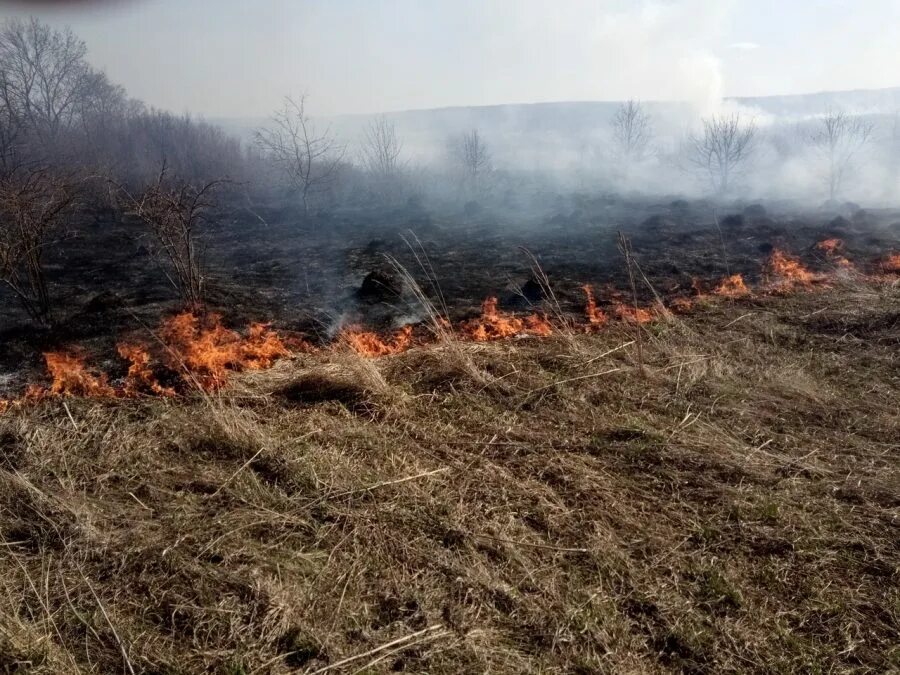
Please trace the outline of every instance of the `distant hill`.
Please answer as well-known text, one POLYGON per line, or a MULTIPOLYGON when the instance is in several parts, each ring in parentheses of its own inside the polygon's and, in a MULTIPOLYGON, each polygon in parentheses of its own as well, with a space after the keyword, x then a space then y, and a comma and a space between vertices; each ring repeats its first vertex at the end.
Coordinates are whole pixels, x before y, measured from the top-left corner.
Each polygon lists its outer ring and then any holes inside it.
MULTIPOLYGON (((477 127, 493 145, 494 149, 509 160, 526 164, 533 153, 535 162, 544 161, 546 146, 565 147, 570 156, 580 148, 605 137, 619 101, 588 101, 453 107, 387 112, 385 116, 394 121, 410 155, 425 159, 443 150, 448 137, 477 127)), ((731 98, 725 100, 753 114, 789 119, 799 119, 819 114, 833 107, 856 113, 889 114, 900 112, 900 87, 886 89, 825 92, 806 94, 731 98)), ((677 138, 696 118, 697 112, 687 103, 652 101, 644 103, 653 120, 657 136, 677 138)), ((352 146, 362 135, 365 126, 375 115, 337 115, 320 121, 352 146)), ((250 140, 254 128, 266 124, 266 118, 225 118, 211 120, 237 136, 250 140)))

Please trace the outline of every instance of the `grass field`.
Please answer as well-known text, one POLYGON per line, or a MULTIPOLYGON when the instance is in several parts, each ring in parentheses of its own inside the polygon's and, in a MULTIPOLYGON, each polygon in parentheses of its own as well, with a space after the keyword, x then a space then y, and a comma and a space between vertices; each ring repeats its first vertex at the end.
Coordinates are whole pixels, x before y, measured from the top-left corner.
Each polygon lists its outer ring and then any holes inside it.
POLYGON ((843 672, 882 673, 900 670, 900 285, 887 283, 845 285, 814 293, 707 304, 690 315, 643 326, 639 359, 634 326, 619 323, 595 335, 575 333, 481 344, 445 342, 370 361, 341 348, 282 361, 270 371, 243 374, 222 392, 185 398, 106 401, 73 398, 13 409, 0 417, 0 673, 348 673, 843 672))

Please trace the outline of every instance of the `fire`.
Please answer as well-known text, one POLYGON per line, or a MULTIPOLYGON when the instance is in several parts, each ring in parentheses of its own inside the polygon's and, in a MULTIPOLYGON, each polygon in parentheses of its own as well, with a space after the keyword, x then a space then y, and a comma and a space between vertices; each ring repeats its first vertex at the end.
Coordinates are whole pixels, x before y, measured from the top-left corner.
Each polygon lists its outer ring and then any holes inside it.
POLYGON ((586 284, 582 288, 586 295, 586 300, 585 313, 591 327, 603 327, 608 321, 608 317, 605 312, 598 308, 591 286, 586 284))
POLYGON ((655 315, 651 310, 617 302, 614 306, 614 313, 619 320, 640 324, 648 323, 655 319, 655 315))
POLYGON ((241 346, 242 366, 251 369, 266 369, 272 366, 276 360, 290 355, 290 350, 275 331, 272 331, 269 324, 259 323, 253 323, 250 327, 248 336, 241 346))
POLYGON ((189 373, 188 379, 195 379, 206 389, 217 389, 225 383, 229 369, 237 368, 240 364, 240 335, 222 326, 220 315, 210 314, 202 319, 191 312, 184 312, 166 320, 160 330, 160 338, 169 347, 173 367, 177 369, 186 369, 189 373))
POLYGON ((844 243, 841 239, 835 238, 830 238, 819 242, 816 244, 815 248, 830 256, 835 255, 841 250, 843 249, 844 243))
POLYGON ((271 330, 268 324, 258 323, 251 324, 247 338, 242 338, 240 334, 223 326, 219 315, 211 313, 202 317, 190 312, 184 312, 165 321, 159 332, 160 338, 170 351, 170 367, 188 372, 186 379, 199 382, 204 389, 217 389, 226 383, 229 371, 268 368, 279 358, 289 355, 290 351, 278 334, 271 330))
MULTIPOLYGON (((687 297, 681 296, 673 299, 669 304, 669 309, 676 313, 687 313, 693 308, 695 300, 687 297)), ((698 295, 696 299, 702 299, 704 295, 698 295)))
POLYGON ((347 343, 358 354, 369 357, 377 357, 400 353, 407 350, 412 345, 413 329, 412 325, 406 325, 396 332, 390 341, 385 341, 374 332, 364 331, 360 326, 351 326, 342 330, 340 336, 341 340, 347 343))
POLYGON ((170 388, 161 386, 157 380, 150 365, 151 357, 148 351, 140 345, 120 344, 117 348, 119 355, 130 363, 122 393, 127 396, 134 396, 142 394, 152 394, 169 397, 175 395, 175 391, 170 388))
POLYGON ((462 330, 470 339, 480 342, 501 339, 525 333, 542 336, 546 336, 552 333, 552 327, 545 317, 537 314, 531 314, 523 319, 518 317, 501 312, 498 308, 498 299, 492 296, 485 299, 481 308, 481 316, 463 323, 462 330))
POLYGON ((802 265, 798 259, 789 256, 779 249, 775 249, 772 254, 768 262, 768 267, 771 273, 780 278, 782 286, 791 286, 796 284, 805 285, 809 285, 818 280, 818 277, 802 265))
POLYGON ((888 256, 881 264, 881 266, 884 271, 889 273, 900 274, 900 253, 895 253, 888 256))
POLYGON ((831 262, 838 267, 849 270, 853 268, 853 264, 842 254, 844 246, 844 242, 840 239, 836 238, 829 238, 817 243, 815 247, 817 250, 822 251, 829 260, 831 262))
POLYGON ((713 291, 713 295, 732 298, 747 296, 750 292, 744 281, 742 274, 733 274, 723 279, 713 291))
POLYGON ((32 387, 26 395, 30 398, 42 398, 48 393, 52 395, 63 396, 108 397, 116 396, 116 392, 108 383, 108 378, 106 374, 94 375, 86 369, 83 359, 78 355, 62 352, 46 352, 44 356, 47 369, 53 380, 49 390, 42 390, 38 387, 32 387))

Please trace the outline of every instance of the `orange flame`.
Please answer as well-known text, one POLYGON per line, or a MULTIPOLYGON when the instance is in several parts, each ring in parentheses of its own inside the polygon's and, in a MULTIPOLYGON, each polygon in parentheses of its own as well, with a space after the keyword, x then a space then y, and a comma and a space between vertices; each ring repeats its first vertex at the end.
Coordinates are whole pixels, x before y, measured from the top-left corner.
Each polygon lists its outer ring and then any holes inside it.
POLYGON ((209 314, 202 318, 190 312, 184 312, 164 321, 159 333, 161 339, 171 351, 170 367, 189 371, 185 379, 199 382, 204 389, 216 389, 224 385, 227 380, 229 371, 269 368, 278 358, 289 355, 290 351, 278 335, 267 324, 257 323, 251 325, 248 338, 242 338, 238 333, 222 326, 219 314, 209 314))
POLYGON ((259 323, 253 323, 250 327, 247 339, 242 343, 240 351, 242 359, 241 364, 245 367, 251 369, 266 369, 272 366, 277 359, 288 356, 291 352, 276 332, 271 330, 269 324, 259 323))
POLYGON ((838 267, 845 269, 852 269, 853 265, 842 253, 844 247, 844 243, 841 239, 835 238, 829 238, 817 243, 815 247, 817 250, 822 251, 831 262, 838 267))
POLYGON ((462 323, 462 331, 471 339, 479 342, 502 339, 525 333, 535 335, 546 336, 552 333, 552 327, 545 317, 538 314, 531 314, 523 319, 499 311, 497 298, 492 296, 485 299, 482 304, 480 317, 462 323))
POLYGON ((900 274, 900 253, 895 253, 888 256, 881 264, 881 266, 884 271, 889 273, 900 274))
POLYGON ((620 320, 640 324, 648 323, 655 319, 654 313, 650 310, 621 303, 615 303, 613 310, 616 316, 620 320))
POLYGON ((369 357, 377 357, 400 353, 407 350, 411 346, 413 329, 412 325, 406 325, 396 332, 391 341, 385 341, 374 332, 365 331, 359 326, 351 326, 341 330, 340 339, 348 344, 358 354, 369 357))
POLYGON ((819 242, 816 244, 815 248, 821 251, 827 255, 836 255, 839 251, 843 249, 844 243, 840 238, 830 238, 819 242))
POLYGON ((130 362, 123 390, 125 396, 134 396, 148 393, 167 397, 176 395, 174 390, 160 385, 155 376, 150 365, 151 357, 148 351, 142 346, 122 343, 117 346, 117 350, 120 356, 130 362))
POLYGON ((586 316, 591 327, 603 327, 608 321, 608 317, 605 312, 598 308, 594 295, 592 287, 586 284, 582 288, 587 297, 586 301, 585 312, 586 316))
POLYGON ((789 256, 779 249, 775 249, 772 254, 768 262, 768 267, 771 273, 781 279, 780 286, 809 285, 818 280, 818 277, 802 265, 798 259, 789 256))
POLYGON ((44 356, 47 369, 53 379, 49 391, 43 391, 38 387, 30 387, 26 397, 39 399, 48 394, 62 396, 108 397, 115 396, 115 391, 108 383, 108 378, 106 374, 95 375, 87 371, 82 358, 73 354, 61 352, 46 352, 44 356))
POLYGON ((742 274, 733 274, 723 279, 713 291, 713 295, 732 298, 747 296, 750 292, 744 281, 742 274))

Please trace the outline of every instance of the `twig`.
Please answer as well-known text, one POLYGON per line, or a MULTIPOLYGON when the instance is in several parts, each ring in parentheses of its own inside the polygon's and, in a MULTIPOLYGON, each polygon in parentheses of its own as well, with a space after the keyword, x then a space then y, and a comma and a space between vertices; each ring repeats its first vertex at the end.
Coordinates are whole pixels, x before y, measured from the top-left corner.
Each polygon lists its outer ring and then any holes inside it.
POLYGON ((589 552, 589 549, 583 548, 560 547, 551 545, 531 543, 527 542, 513 540, 497 537, 491 535, 479 534, 473 534, 473 536, 477 538, 484 538, 505 543, 535 548, 565 552, 585 553, 589 552))
MULTIPOLYGON (((394 640, 368 651, 348 657, 319 669, 308 673, 308 675, 318 675, 366 657, 371 656, 395 646, 409 642, 421 636, 443 629, 442 624, 437 624, 411 634, 394 640)), ((265 664, 253 672, 257 672, 271 663, 265 664)), ((279 655, 279 659, 285 655, 279 655)))
POLYGON ((210 496, 215 497, 236 477, 258 457, 262 453, 265 448, 264 447, 259 449, 256 453, 239 468, 210 496))
POLYGON ((449 471, 451 467, 444 467, 438 469, 394 480, 377 483, 364 488, 350 490, 332 495, 328 498, 336 498, 364 492, 368 492, 382 487, 399 484, 417 479, 422 478, 449 471))
POLYGON ((742 315, 725 325, 723 328, 727 328, 742 320, 743 319, 753 315, 755 313, 751 312, 750 312, 743 315, 742 315))
POLYGON ((617 367, 605 371, 568 378, 554 382, 532 390, 525 395, 525 398, 535 393, 557 386, 571 382, 590 378, 597 377, 615 372, 621 371, 623 368, 617 367))
MULTIPOLYGON (((637 294, 632 263, 631 253, 629 243, 623 232, 619 231, 618 236, 620 249, 625 259, 627 271, 632 292, 633 302, 634 307, 637 308, 637 294)), ((644 370, 643 351, 643 343, 642 328, 639 322, 635 322, 637 350, 639 368, 642 374, 645 374, 644 370)))
POLYGON ((612 349, 608 350, 597 356, 593 357, 587 361, 581 364, 579 367, 583 367, 589 365, 598 360, 613 353, 631 345, 636 341, 632 340, 612 349))
POLYGON ((77 432, 79 430, 78 426, 72 415, 70 410, 65 400, 62 403, 65 411, 72 425, 77 432))
POLYGON ((127 651, 122 641, 110 619, 103 605, 83 571, 79 570, 82 577, 92 594, 97 603, 99 608, 115 639, 119 648, 125 664, 130 674, 135 675, 135 672, 130 661, 127 651))

